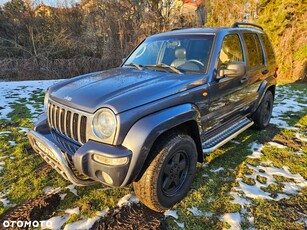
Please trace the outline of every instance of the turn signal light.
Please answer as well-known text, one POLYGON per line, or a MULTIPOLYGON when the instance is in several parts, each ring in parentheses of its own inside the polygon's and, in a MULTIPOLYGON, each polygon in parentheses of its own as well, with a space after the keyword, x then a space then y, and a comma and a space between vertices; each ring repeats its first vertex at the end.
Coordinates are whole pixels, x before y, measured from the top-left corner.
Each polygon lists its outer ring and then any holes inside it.
POLYGON ((128 157, 117 158, 113 158, 102 156, 103 155, 94 154, 93 156, 93 160, 99 163, 101 163, 107 165, 111 165, 115 166, 119 165, 123 165, 127 163, 128 163, 128 157))

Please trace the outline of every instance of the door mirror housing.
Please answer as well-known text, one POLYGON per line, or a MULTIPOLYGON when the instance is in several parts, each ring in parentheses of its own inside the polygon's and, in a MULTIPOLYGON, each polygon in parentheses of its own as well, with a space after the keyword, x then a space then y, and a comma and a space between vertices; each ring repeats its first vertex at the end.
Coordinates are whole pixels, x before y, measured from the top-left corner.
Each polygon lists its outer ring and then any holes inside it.
POLYGON ((239 77, 243 76, 246 72, 246 67, 245 63, 241 62, 231 62, 227 65, 226 69, 221 69, 219 72, 219 79, 225 76, 232 78, 235 77, 239 77))

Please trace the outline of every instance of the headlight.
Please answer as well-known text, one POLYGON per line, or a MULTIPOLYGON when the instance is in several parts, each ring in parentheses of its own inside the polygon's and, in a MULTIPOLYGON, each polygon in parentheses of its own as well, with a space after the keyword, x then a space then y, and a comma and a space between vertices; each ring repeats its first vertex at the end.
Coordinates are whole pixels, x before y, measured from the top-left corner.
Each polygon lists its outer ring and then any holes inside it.
POLYGON ((102 109, 97 112, 96 113, 93 120, 93 130, 96 136, 102 139, 106 139, 112 136, 115 131, 116 127, 116 119, 114 114, 111 110, 107 109, 102 109))
POLYGON ((44 101, 44 111, 47 112, 48 103, 49 97, 49 90, 48 88, 45 94, 44 101))

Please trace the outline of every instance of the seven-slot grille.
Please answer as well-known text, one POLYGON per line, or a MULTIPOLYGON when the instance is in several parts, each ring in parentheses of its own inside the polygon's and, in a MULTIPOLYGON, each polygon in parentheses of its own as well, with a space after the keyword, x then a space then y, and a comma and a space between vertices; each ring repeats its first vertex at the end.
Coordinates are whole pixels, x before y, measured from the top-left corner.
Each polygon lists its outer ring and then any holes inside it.
POLYGON ((86 132, 87 117, 78 113, 74 112, 73 110, 67 109, 62 108, 50 102, 48 104, 48 119, 50 126, 58 131, 63 134, 83 144, 87 141, 86 132))

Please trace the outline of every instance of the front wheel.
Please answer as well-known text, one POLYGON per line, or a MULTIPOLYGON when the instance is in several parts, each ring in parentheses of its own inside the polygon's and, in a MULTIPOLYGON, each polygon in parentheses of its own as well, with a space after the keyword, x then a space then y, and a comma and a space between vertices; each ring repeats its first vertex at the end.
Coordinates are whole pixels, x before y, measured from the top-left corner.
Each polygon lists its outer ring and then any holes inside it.
POLYGON ((144 173, 139 181, 133 183, 134 190, 141 202, 151 209, 158 212, 162 212, 168 209, 185 197, 189 190, 193 180, 195 172, 197 159, 197 152, 195 143, 191 137, 185 134, 173 134, 165 139, 155 148, 152 154, 156 154, 156 156, 144 173))
POLYGON ((260 130, 264 129, 268 126, 272 115, 273 105, 273 96, 271 91, 267 91, 261 103, 256 111, 252 117, 255 123, 255 127, 259 129, 260 130))

